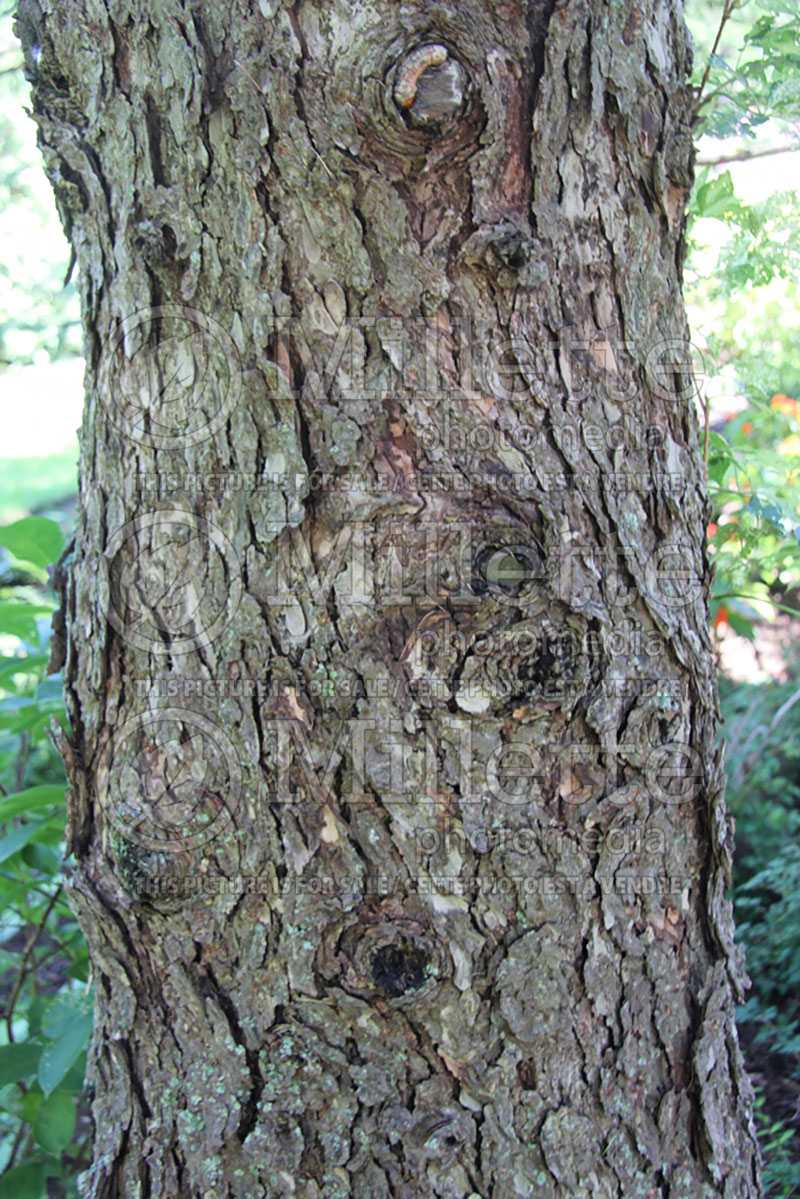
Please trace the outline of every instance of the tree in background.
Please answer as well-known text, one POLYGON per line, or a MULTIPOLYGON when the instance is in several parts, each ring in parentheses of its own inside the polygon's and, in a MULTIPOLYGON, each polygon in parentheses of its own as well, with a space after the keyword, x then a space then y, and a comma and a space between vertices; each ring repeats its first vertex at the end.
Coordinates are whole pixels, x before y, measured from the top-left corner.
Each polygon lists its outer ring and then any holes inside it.
POLYGON ((742 982, 724 890, 731 852, 717 749, 704 539, 707 512, 680 282, 694 102, 682 14, 675 3, 289 7, 274 0, 220 11, 166 1, 157 7, 23 3, 18 16, 45 161, 80 268, 88 379, 81 457, 81 513, 73 553, 63 567, 69 835, 76 861, 73 894, 98 981, 91 1077, 96 1140, 84 1194, 197 1196, 758 1196, 757 1152, 732 1013, 742 982))

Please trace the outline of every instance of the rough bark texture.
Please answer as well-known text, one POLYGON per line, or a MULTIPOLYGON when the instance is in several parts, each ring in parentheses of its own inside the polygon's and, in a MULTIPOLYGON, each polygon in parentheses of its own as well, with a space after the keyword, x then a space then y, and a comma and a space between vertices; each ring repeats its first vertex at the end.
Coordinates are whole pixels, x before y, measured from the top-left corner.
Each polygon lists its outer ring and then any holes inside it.
POLYGON ((97 1143, 82 1193, 94 1197, 411 1197, 747 1199, 760 1193, 758 1156, 732 1010, 743 979, 724 893, 730 858, 706 609, 705 502, 691 387, 679 348, 688 337, 680 293, 683 211, 691 175, 687 36, 676 0, 482 0, 194 4, 168 0, 23 0, 19 20, 46 162, 79 265, 88 363, 81 455, 81 516, 66 586, 69 806, 76 906, 90 946, 98 1000, 91 1066, 97 1143))

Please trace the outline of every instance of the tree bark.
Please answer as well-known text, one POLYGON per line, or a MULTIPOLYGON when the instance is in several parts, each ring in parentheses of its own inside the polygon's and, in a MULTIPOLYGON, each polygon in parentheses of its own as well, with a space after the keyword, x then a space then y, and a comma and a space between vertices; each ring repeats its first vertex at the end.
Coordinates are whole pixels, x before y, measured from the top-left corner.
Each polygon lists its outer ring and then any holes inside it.
POLYGON ((90 1065, 96 1147, 81 1193, 98 1198, 411 1197, 747 1199, 760 1195, 758 1153, 732 1012, 744 982, 725 896, 732 843, 714 731, 717 709, 707 617, 706 503, 680 285, 685 202, 692 175, 690 52, 680 5, 672 0, 368 2, 22 0, 19 19, 44 157, 79 265, 87 359, 80 474, 81 514, 65 587, 68 801, 74 903, 90 947, 98 999, 90 1065))

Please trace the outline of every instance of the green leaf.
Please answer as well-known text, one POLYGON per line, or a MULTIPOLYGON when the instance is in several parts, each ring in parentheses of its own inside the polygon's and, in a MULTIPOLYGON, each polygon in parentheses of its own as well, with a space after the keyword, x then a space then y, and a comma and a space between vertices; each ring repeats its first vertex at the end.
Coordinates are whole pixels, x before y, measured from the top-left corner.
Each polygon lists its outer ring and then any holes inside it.
POLYGON ((0 705, 0 727, 11 734, 29 731, 33 740, 41 740, 45 730, 49 727, 51 716, 56 715, 63 715, 64 711, 62 704, 43 705, 32 703, 19 703, 14 711, 4 710, 0 705))
POLYGON ((0 632, 12 635, 33 643, 38 640, 38 635, 36 621, 38 617, 52 615, 53 607, 19 600, 5 600, 0 602, 0 632))
POLYGON ((26 1015, 29 1032, 29 1036, 37 1036, 41 1033, 43 1013, 52 1001, 52 996, 45 996, 40 993, 35 996, 30 1003, 26 1015))
POLYGON ((76 1095, 82 1092, 86 1076, 88 1055, 85 1049, 78 1057, 68 1071, 63 1080, 60 1089, 64 1090, 72 1094, 76 1095))
POLYGON ((23 824, 13 830, 0 840, 0 863, 5 861, 25 846, 35 837, 36 833, 48 823, 49 818, 36 822, 23 824))
POLYGON ((52 878, 59 872, 61 864, 61 856, 53 849, 34 841, 24 847, 21 854, 22 860, 28 867, 52 878))
POLYGON ((0 527, 0 544, 10 550, 16 558, 42 568, 56 563, 63 549, 65 539, 57 522, 41 517, 26 517, 10 525, 0 527))
POLYGON ((787 516, 780 507, 773 503, 769 502, 764 502, 757 494, 753 494, 748 506, 750 513, 763 516, 764 519, 776 527, 782 532, 782 522, 787 516))
POLYGON ((755 640, 756 631, 752 622, 731 608, 726 608, 728 623, 733 631, 751 641, 755 640))
POLYGON ((18 675, 37 678, 40 672, 47 664, 49 655, 46 653, 33 655, 29 654, 24 656, 8 657, 0 659, 0 687, 9 690, 14 689, 13 678, 18 675))
POLYGON ((87 1015, 91 1018, 93 1007, 93 996, 84 990, 59 993, 48 1001, 42 1016, 42 1025, 44 1033, 51 1039, 57 1039, 68 1033, 75 1025, 77 1020, 87 1015))
POLYGON ((21 1119, 23 1105, 25 1098, 25 1094, 17 1083, 11 1083, 0 1088, 0 1109, 21 1119))
POLYGON ((32 1087, 25 1095, 23 1100, 22 1107, 20 1114, 22 1119, 31 1124, 34 1122, 41 1107, 44 1098, 39 1088, 32 1087))
POLYGON ((716 177, 710 178, 697 189, 694 200, 694 208, 697 216, 707 218, 728 219, 739 210, 740 205, 734 194, 733 184, 730 172, 726 171, 716 177))
POLYGON ((29 1040, 0 1047, 0 1086, 27 1079, 35 1072, 42 1053, 42 1042, 34 1040, 29 1040))
POLYGON ((0 801, 0 824, 14 816, 24 813, 28 814, 51 805, 63 805, 65 801, 65 785, 43 784, 23 791, 11 794, 0 801))
POLYGON ((721 485, 724 481, 727 474, 730 468, 730 457, 710 456, 708 466, 708 475, 710 480, 716 484, 721 485))
POLYGON ((732 455, 732 448, 726 437, 719 433, 712 430, 709 435, 709 444, 711 448, 724 455, 730 458, 732 455))
POLYGON ((83 949, 76 953, 73 949, 73 960, 67 971, 68 977, 84 983, 87 982, 89 974, 89 962, 88 953, 83 949))
POLYGON ((34 1139, 46 1152, 57 1155, 71 1139, 75 1125, 75 1104, 72 1096, 65 1091, 58 1090, 52 1093, 41 1105, 33 1125, 34 1139))
POLYGON ((44 1162, 33 1162, 13 1168, 2 1175, 2 1179, 5 1193, 15 1199, 46 1199, 46 1185, 47 1169, 44 1162))
MULTIPOLYGON (((58 1025, 60 1031, 56 1039, 45 1047, 39 1062, 39 1083, 45 1095, 49 1096, 62 1081, 75 1061, 86 1048, 92 1032, 93 1020, 91 1011, 75 1007, 68 1022, 58 1025)), ((45 1016, 45 1031, 49 1027, 45 1016)))
POLYGON ((50 676, 41 680, 36 687, 35 696, 36 703, 42 705, 59 706, 63 705, 63 677, 59 671, 59 674, 50 676))
POLYGON ((28 888, 25 884, 17 881, 13 881, 4 876, 0 881, 0 903, 4 909, 10 911, 19 903, 23 904, 27 901, 28 888))

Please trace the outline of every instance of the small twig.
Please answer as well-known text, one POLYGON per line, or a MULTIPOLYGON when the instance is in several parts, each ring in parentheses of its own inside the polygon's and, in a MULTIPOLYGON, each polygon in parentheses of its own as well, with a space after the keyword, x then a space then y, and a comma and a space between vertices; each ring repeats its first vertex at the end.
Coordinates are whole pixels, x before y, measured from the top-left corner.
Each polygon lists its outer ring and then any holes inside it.
MULTIPOLYGON (((800 699, 800 688, 774 713, 768 726, 764 724, 760 724, 751 731, 750 735, 746 739, 739 754, 739 762, 732 779, 733 788, 740 786, 745 772, 750 767, 750 760, 748 752, 753 741, 759 737, 758 754, 762 753, 767 739, 775 730, 782 719, 800 699)), ((757 704, 757 701, 742 718, 742 722, 747 720, 757 704)), ((730 735, 733 741, 733 729, 730 735)))
POLYGON ((18 793, 23 790, 25 769, 27 764, 30 739, 28 732, 23 732, 20 737, 20 747, 16 765, 16 789, 18 793))
POLYGON ((748 724, 761 699, 757 696, 743 714, 731 725, 728 736, 730 746, 739 745, 739 732, 748 724))
MULTIPOLYGON (((16 1133, 6 1168, 6 1170, 12 1169, 16 1163, 17 1155, 21 1142, 28 1126, 22 1118, 16 1133)), ((3 1173, 7 1172, 4 1169, 3 1173)))
POLYGON ((698 105, 695 111, 695 117, 699 108, 708 104, 716 98, 720 96, 728 96, 729 88, 728 83, 724 84, 721 84, 717 87, 709 91, 705 96, 701 104, 698 105))
POLYGON ((715 600, 720 600, 730 598, 739 598, 754 601, 769 603, 776 609, 796 617, 800 617, 800 610, 788 606, 780 603, 769 596, 754 595, 743 592, 730 592, 713 595, 715 600))
MULTIPOLYGON (((30 891, 36 892, 49 899, 50 893, 45 884, 36 884, 31 881, 28 885, 30 891)), ((0 870, 0 879, 4 879, 11 882, 17 881, 16 877, 13 873, 4 870, 0 870)))
POLYGON ((788 712, 800 699, 800 689, 798 689, 776 712, 769 726, 768 732, 772 732, 777 726, 782 719, 788 712))
POLYGON ((254 85, 261 94, 266 98, 266 93, 262 87, 257 82, 246 68, 235 58, 233 60, 234 64, 240 68, 247 77, 254 85))
POLYGON ((23 1127, 27 1129, 28 1134, 23 1144, 22 1150, 20 1154, 20 1160, 24 1160, 32 1146, 34 1141, 34 1134, 32 1125, 23 1124, 23 1127))
POLYGON ((697 92, 695 103, 695 114, 699 111, 703 93, 709 78, 712 66, 712 61, 717 52, 725 26, 736 5, 736 0, 725 0, 719 26, 709 57, 704 74, 697 92))
POLYGON ((696 161, 699 166, 715 166, 744 161, 780 154, 800 151, 800 144, 796 141, 778 146, 749 150, 743 149, 733 153, 717 157, 711 157, 699 156, 696 161))
POLYGON ((14 1042, 12 1025, 14 1008, 27 975, 27 967, 34 949, 43 931, 47 921, 62 891, 63 887, 59 884, 52 896, 36 927, 31 934, 22 955, 17 976, 6 1009, 4 1018, 6 1022, 9 1042, 14 1042))

